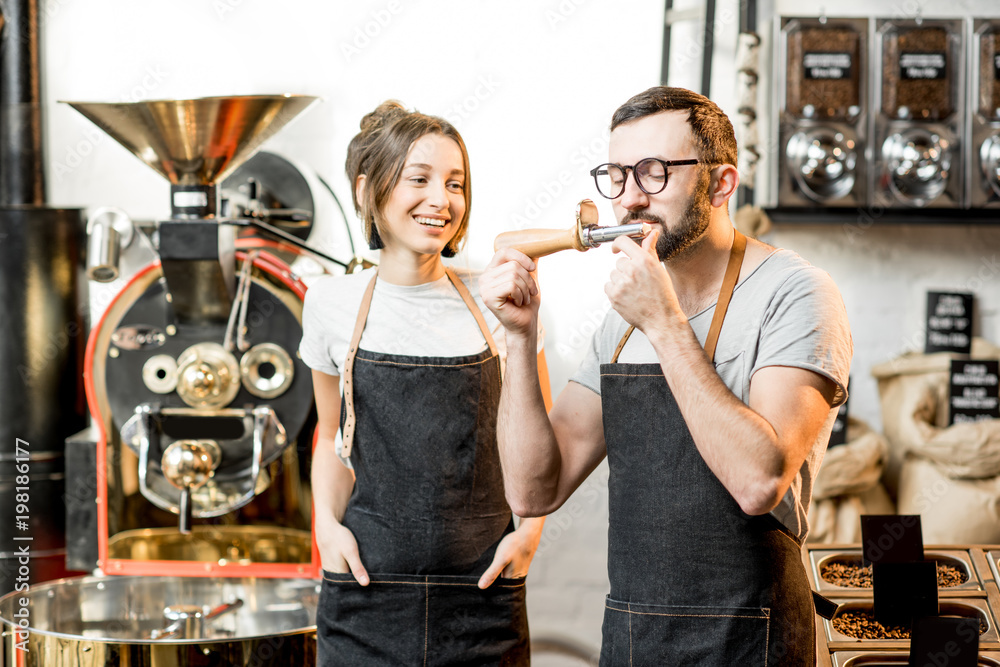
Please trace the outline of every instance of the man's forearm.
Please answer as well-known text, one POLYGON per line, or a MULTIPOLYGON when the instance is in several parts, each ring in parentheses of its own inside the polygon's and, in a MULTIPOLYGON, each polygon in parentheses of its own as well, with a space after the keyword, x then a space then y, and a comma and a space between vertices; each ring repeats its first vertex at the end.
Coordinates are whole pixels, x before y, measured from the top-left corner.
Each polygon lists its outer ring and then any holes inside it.
POLYGON ((505 373, 500 402, 498 420, 498 444, 507 498, 515 514, 524 517, 545 515, 556 493, 560 464, 559 452, 553 430, 546 412, 538 378, 536 345, 536 333, 522 338, 508 336, 507 343, 508 348, 505 373))
POLYGON ((720 378, 687 323, 679 323, 674 327, 660 329, 650 338, 665 376, 697 448, 708 466, 746 512, 755 513, 770 501, 760 500, 785 472, 785 461, 774 430, 769 423, 733 394, 720 378))

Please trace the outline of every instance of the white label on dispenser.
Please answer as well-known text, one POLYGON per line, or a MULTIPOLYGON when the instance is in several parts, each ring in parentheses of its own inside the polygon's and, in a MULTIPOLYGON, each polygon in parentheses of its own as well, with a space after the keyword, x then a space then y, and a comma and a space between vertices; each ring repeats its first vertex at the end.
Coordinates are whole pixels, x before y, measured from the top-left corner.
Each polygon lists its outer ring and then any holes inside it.
POLYGON ((182 208, 205 207, 208 203, 208 195, 203 191, 193 191, 183 192, 175 192, 173 196, 173 203, 175 208, 182 208))
POLYGON ((844 53, 810 52, 804 54, 803 59, 804 74, 806 79, 845 79, 850 76, 851 64, 851 53, 844 53))
POLYGON ((946 72, 947 61, 945 53, 901 53, 900 60, 901 79, 923 79, 940 80, 946 78, 946 72))

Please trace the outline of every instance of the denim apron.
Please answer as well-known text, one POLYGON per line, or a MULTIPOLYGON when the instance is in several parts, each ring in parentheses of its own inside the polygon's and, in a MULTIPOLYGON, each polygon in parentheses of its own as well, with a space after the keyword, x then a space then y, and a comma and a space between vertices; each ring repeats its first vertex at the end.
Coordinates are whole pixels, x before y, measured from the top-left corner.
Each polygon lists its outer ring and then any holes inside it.
MULTIPOLYGON (((610 363, 601 365, 601 397, 609 470, 609 575, 611 587, 604 614, 601 665, 710 666, 810 666, 815 664, 814 608, 798 540, 771 515, 747 516, 701 457, 659 364, 619 364, 617 358, 633 329, 629 327, 610 363)), ((715 345, 739 272, 746 240, 738 231, 706 345, 709 358, 714 360, 715 345)))
POLYGON ((500 388, 499 356, 483 316, 460 279, 448 268, 447 275, 478 322, 489 349, 477 355, 441 358, 382 354, 358 349, 377 275, 371 281, 363 299, 344 369, 343 456, 349 456, 357 479, 342 522, 357 538, 361 560, 370 576, 370 585, 362 588, 351 574, 324 573, 317 618, 319 665, 522 665, 530 663, 524 579, 500 578, 484 591, 476 583, 492 561, 499 540, 513 530, 513 516, 505 499, 495 435, 500 388))

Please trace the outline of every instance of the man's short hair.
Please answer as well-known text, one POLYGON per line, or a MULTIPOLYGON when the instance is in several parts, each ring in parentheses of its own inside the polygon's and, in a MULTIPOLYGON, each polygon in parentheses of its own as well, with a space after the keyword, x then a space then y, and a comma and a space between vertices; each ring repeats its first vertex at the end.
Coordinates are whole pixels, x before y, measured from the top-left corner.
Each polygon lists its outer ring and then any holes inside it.
POLYGON ((611 124, 612 131, 619 126, 648 116, 667 111, 688 111, 688 123, 696 140, 700 159, 710 165, 727 164, 737 166, 737 147, 733 126, 724 112, 707 97, 683 88, 660 86, 655 86, 631 98, 614 112, 611 124))

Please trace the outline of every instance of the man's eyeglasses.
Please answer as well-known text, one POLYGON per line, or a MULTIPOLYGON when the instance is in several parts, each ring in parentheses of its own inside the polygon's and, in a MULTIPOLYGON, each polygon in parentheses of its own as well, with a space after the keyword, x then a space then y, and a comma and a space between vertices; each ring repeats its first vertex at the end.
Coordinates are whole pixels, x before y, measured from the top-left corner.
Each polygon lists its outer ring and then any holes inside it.
POLYGON ((601 164, 589 173, 594 177, 598 191, 601 195, 609 199, 615 199, 621 196, 625 189, 628 170, 632 170, 638 187, 645 193, 649 195, 655 195, 664 190, 667 184, 669 167, 683 166, 699 164, 701 161, 697 159, 666 161, 650 157, 637 162, 634 166, 630 165, 619 165, 612 163, 601 164))

